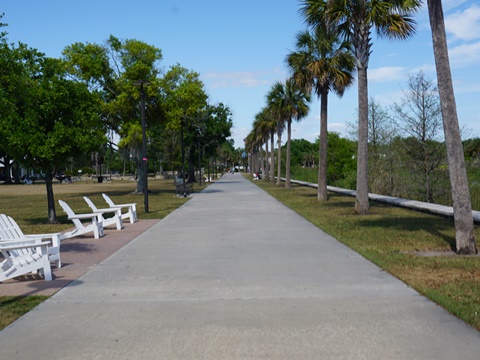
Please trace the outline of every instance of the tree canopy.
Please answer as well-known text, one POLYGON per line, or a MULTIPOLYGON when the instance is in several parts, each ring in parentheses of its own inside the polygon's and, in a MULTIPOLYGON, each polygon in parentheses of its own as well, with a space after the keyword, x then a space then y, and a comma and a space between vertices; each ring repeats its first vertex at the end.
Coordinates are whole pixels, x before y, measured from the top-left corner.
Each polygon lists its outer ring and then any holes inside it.
POLYGON ((62 169, 70 159, 89 152, 99 145, 104 139, 105 128, 99 118, 99 98, 97 93, 91 92, 85 84, 68 79, 63 61, 46 57, 41 53, 22 44, 16 47, 9 45, 5 41, 1 43, 0 66, 3 70, 1 79, 2 83, 0 129, 4 150, 24 166, 44 174, 46 182, 48 205, 48 218, 50 222, 56 222, 56 216, 52 185, 52 180, 56 173, 62 169))

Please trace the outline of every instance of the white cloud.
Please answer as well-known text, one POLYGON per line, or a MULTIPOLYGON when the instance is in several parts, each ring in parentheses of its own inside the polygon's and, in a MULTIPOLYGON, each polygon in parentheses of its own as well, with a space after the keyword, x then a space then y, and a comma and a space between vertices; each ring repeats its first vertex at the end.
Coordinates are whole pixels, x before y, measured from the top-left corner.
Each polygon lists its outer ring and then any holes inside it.
POLYGON ((344 123, 340 123, 336 122, 338 123, 329 123, 328 126, 328 130, 331 132, 337 132, 343 135, 343 134, 347 133, 347 131, 348 129, 346 124, 344 123))
POLYGON ((368 80, 374 82, 386 82, 394 80, 404 79, 407 69, 404 67, 383 67, 370 70, 368 74, 368 80))
MULTIPOLYGON (((455 8, 468 1, 469 0, 443 0, 442 3, 442 7, 444 11, 445 12, 450 10, 451 9, 455 8)), ((427 7, 427 1, 425 1, 424 4, 425 7, 427 7)))
POLYGON ((393 103, 403 96, 403 92, 399 86, 399 89, 394 91, 387 91, 375 94, 374 97, 375 102, 379 105, 386 108, 390 107, 393 103))
POLYGON ((214 73, 208 73, 204 75, 205 79, 210 82, 210 88, 228 88, 251 87, 255 87, 269 84, 273 81, 267 78, 269 74, 265 71, 260 71, 258 72, 236 72, 214 73))
POLYGON ((231 138, 234 140, 236 149, 238 147, 243 147, 244 145, 244 141, 243 141, 248 135, 251 130, 244 127, 235 127, 234 125, 233 132, 231 138))
POLYGON ((454 47, 449 50, 449 54, 451 65, 454 67, 459 67, 468 65, 480 61, 480 42, 476 42, 478 43, 466 44, 454 47))
POLYGON ((472 6, 462 11, 455 12, 455 13, 446 17, 445 20, 446 31, 453 34, 454 39, 461 40, 472 40, 480 38, 480 7, 476 5, 472 5, 472 6))
POLYGON ((455 93, 457 94, 476 93, 480 93, 480 84, 474 83, 469 84, 457 83, 459 84, 454 84, 455 86, 455 93))
MULTIPOLYGON (((410 71, 409 69, 409 74, 414 76, 415 75, 419 73, 421 71, 425 74, 434 74, 432 75, 436 76, 436 68, 434 64, 433 63, 431 64, 424 64, 420 66, 413 68, 410 71)), ((433 54, 433 49, 432 52, 433 54)))

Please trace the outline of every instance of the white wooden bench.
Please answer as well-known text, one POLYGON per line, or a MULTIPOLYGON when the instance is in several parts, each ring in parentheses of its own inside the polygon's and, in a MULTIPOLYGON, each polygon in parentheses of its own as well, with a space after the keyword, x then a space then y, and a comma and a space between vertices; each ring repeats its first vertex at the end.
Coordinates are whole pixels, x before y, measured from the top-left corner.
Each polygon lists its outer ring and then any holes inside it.
POLYGON ((28 240, 46 240, 50 241, 50 245, 48 246, 48 250, 49 260, 56 263, 57 268, 61 268, 60 249, 60 237, 61 233, 35 234, 24 234, 18 225, 13 218, 4 214, 0 214, 0 244, 4 241, 13 240, 17 241, 28 240))
POLYGON ((126 213, 122 213, 121 218, 124 219, 130 219, 130 223, 135 223, 137 220, 137 218, 136 203, 132 203, 116 204, 112 201, 110 197, 104 193, 102 193, 103 198, 104 198, 108 205, 112 208, 120 208, 120 211, 125 208, 128 209, 126 213))
POLYGON ((61 200, 59 200, 59 204, 67 215, 69 220, 71 220, 75 226, 74 230, 61 234, 61 239, 69 238, 93 232, 95 238, 98 239, 104 235, 103 222, 99 219, 103 218, 97 213, 81 214, 77 214, 72 210, 68 204, 61 200), (82 223, 82 221, 90 221, 86 224, 82 223))
POLYGON ((121 230, 123 228, 122 223, 122 217, 121 208, 97 208, 96 206, 88 197, 84 196, 84 199, 90 208, 92 209, 93 213, 98 213, 101 221, 103 222, 103 226, 104 228, 108 226, 115 225, 117 230, 121 230), (105 218, 104 214, 107 214, 112 212, 113 216, 108 218, 105 218))
POLYGON ((40 272, 46 281, 52 281, 52 276, 50 262, 48 255, 48 248, 49 242, 44 241, 39 243, 37 240, 11 241, 7 241, 7 240, 0 243, 0 251, 5 259, 0 264, 0 282, 20 276, 40 272))

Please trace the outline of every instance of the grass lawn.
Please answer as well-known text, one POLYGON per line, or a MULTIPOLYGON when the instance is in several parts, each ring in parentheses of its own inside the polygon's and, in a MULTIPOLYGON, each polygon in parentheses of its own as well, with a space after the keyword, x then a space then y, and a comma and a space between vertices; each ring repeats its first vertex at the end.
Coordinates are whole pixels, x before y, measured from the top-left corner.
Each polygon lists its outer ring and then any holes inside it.
MULTIPOLYGON (((330 193, 328 202, 322 203, 317 201, 317 189, 294 185, 289 189, 264 181, 256 181, 255 184, 259 186, 320 228, 398 278, 443 307, 475 328, 480 331, 480 256, 463 257, 455 255, 451 250, 455 244, 453 220, 404 209, 371 202, 371 210, 369 215, 360 216, 355 214, 354 209, 355 198, 330 193)), ((480 230, 476 228, 476 237, 480 240, 480 230)))
MULTIPOLYGON (((91 212, 82 196, 87 196, 99 207, 108 207, 101 194, 106 193, 116 203, 137 203, 137 215, 139 219, 161 219, 186 202, 189 198, 176 197, 176 190, 173 180, 157 180, 149 179, 149 214, 144 213, 144 194, 133 194, 136 188, 136 183, 129 181, 116 181, 104 183, 93 183, 93 181, 81 181, 68 184, 54 184, 54 192, 58 224, 47 224, 48 214, 45 184, 27 185, 0 185, 1 212, 13 217, 19 225, 24 233, 28 234, 58 232, 73 228, 73 224, 67 217, 58 203, 59 199, 64 200, 76 213, 91 212)), ((46 296, 32 296, 22 297, 2 296, 0 300, 0 330, 8 325, 46 299, 46 296)), ((205 187, 194 184, 194 192, 199 191, 205 187)))

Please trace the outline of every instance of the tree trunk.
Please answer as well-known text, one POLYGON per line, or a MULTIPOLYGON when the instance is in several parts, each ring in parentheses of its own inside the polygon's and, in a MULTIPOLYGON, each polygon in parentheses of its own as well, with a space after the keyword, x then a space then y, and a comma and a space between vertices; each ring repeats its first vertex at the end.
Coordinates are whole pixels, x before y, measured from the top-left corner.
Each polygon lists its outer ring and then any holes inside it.
POLYGON ((368 186, 368 92, 367 69, 359 65, 358 70, 358 104, 359 108, 358 121, 358 142, 357 165, 356 203, 355 204, 355 209, 356 213, 361 215, 369 213, 368 186))
POLYGON ((456 239, 456 252, 459 254, 476 254, 477 250, 474 232, 474 227, 470 196, 466 172, 464 156, 459 127, 454 93, 449 63, 447 43, 442 5, 441 0, 428 0, 428 9, 433 41, 433 47, 437 73, 438 90, 441 102, 442 115, 443 119, 448 164, 452 193, 456 239))
POLYGON ((254 174, 253 163, 253 151, 252 149, 248 155, 248 171, 250 175, 252 175, 254 174))
POLYGON ((272 182, 274 182, 275 174, 275 167, 274 140, 274 131, 272 130, 270 135, 271 149, 271 161, 270 180, 272 182))
POLYGON ((188 183, 192 183, 197 182, 195 175, 195 149, 193 146, 190 148, 188 162, 189 163, 188 172, 189 176, 188 177, 188 183))
POLYGON ((290 152, 291 140, 291 129, 292 119, 287 120, 287 143, 286 164, 286 175, 285 188, 291 188, 291 181, 290 166, 291 156, 290 152))
POLYGON ((265 176, 264 163, 263 147, 263 144, 262 143, 259 147, 259 170, 261 174, 262 178, 263 177, 265 176))
POLYGON ((278 133, 277 140, 277 178, 276 185, 280 185, 281 183, 281 133, 278 133))
POLYGON ((52 224, 57 223, 56 215, 55 204, 53 189, 53 176, 51 172, 47 170, 45 173, 45 180, 47 196, 48 214, 48 222, 52 224))
POLYGON ((5 179, 4 184, 12 184, 12 174, 11 169, 12 169, 10 161, 10 156, 6 155, 5 154, 3 161, 4 159, 3 165, 4 163, 4 173, 5 179))
POLYGON ((267 140, 265 142, 265 149, 266 147, 265 154, 265 171, 264 178, 262 178, 266 181, 269 181, 270 173, 271 170, 270 165, 269 159, 271 158, 271 152, 269 155, 269 148, 268 137, 267 140))
POLYGON ((20 184, 20 172, 21 174, 20 164, 17 162, 15 162, 13 168, 13 175, 15 184, 20 184))
POLYGON ((327 116, 328 98, 328 92, 323 92, 321 95, 320 124, 319 158, 318 181, 317 201, 328 201, 327 184, 327 160, 328 138, 327 116))

